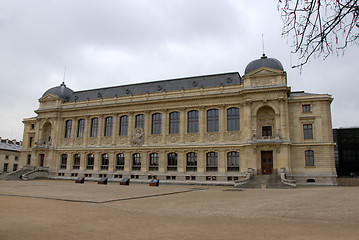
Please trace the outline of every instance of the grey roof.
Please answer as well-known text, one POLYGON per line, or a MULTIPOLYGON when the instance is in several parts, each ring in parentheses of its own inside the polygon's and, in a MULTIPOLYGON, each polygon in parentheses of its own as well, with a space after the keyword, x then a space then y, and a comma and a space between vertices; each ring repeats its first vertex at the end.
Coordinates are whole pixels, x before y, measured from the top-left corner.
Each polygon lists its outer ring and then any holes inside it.
POLYGON ((291 92, 290 95, 290 97, 304 96, 317 95, 318 95, 318 94, 303 92, 305 91, 294 91, 296 92, 291 92))
POLYGON ((263 56, 259 59, 254 60, 249 63, 245 69, 245 74, 249 73, 261 67, 268 67, 274 69, 281 70, 283 71, 284 69, 280 61, 276 59, 272 58, 268 58, 264 53, 263 56))
POLYGON ((153 93, 183 90, 196 89, 211 87, 221 86, 234 85, 242 84, 241 78, 238 72, 229 73, 210 75, 200 76, 158 81, 134 84, 87 90, 74 92, 69 100, 71 102, 75 101, 94 100, 92 99, 110 98, 143 94, 149 93, 153 93))
POLYGON ((48 95, 46 94, 51 94, 64 99, 64 100, 69 101, 73 94, 73 90, 72 90, 69 88, 63 83, 59 86, 58 86, 51 88, 44 93, 43 96, 48 95))
POLYGON ((13 151, 20 151, 21 149, 21 145, 17 143, 14 143, 13 141, 1 139, 0 144, 0 149, 4 150, 13 151))

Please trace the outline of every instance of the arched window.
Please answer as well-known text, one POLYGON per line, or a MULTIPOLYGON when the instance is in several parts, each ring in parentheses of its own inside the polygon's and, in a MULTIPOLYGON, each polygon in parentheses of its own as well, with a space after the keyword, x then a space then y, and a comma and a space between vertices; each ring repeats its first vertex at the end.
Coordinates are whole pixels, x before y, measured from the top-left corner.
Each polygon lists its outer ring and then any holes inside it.
POLYGON ((67 154, 62 154, 61 157, 60 169, 66 169, 67 167, 67 154))
POLYGON ((186 156, 187 163, 186 166, 186 171, 197 171, 197 154, 194 152, 189 152, 191 153, 187 153, 186 156))
POLYGON ((234 152, 228 152, 227 155, 227 171, 239 171, 239 152, 232 151, 234 152))
POLYGON ((144 124, 145 118, 144 114, 138 114, 140 115, 136 115, 135 120, 135 128, 140 128, 144 129, 144 124))
POLYGON ((218 169, 218 156, 216 152, 208 152, 206 155, 206 171, 217 171, 218 169))
POLYGON ((180 127, 180 113, 178 112, 171 112, 169 115, 169 133, 171 134, 175 133, 179 133, 180 127))
POLYGON ((156 113, 152 115, 152 124, 151 133, 154 134, 161 134, 161 113, 156 113))
POLYGON ((108 170, 109 162, 109 154, 105 153, 106 154, 102 154, 101 169, 102 170, 108 170))
POLYGON ((169 153, 168 156, 168 160, 167 171, 177 171, 177 153, 169 153))
POLYGON ((305 166, 315 166, 314 163, 314 151, 310 150, 306 150, 305 153, 305 166))
POLYGON ((198 132, 199 130, 198 131, 199 116, 199 112, 197 110, 193 110, 188 112, 187 127, 187 132, 190 133, 198 132))
POLYGON ((104 132, 104 136, 112 136, 113 121, 113 117, 109 116, 111 117, 106 117, 105 120, 104 132))
POLYGON ((141 170, 141 155, 140 153, 137 153, 133 154, 132 170, 137 171, 137 170, 141 170))
POLYGON ((92 117, 91 122, 90 137, 97 137, 98 127, 98 118, 93 118, 92 117))
POLYGON ((234 107, 232 108, 227 109, 227 131, 239 131, 240 129, 240 115, 239 108, 234 107))
POLYGON ((116 170, 124 170, 125 158, 124 154, 122 153, 120 153, 116 155, 116 170))
POLYGON ((215 132, 219 130, 219 113, 217 109, 211 109, 207 111, 207 132, 215 132))
POLYGON ((77 137, 82 138, 84 136, 85 120, 86 119, 80 119, 78 120, 77 131, 77 137))
POLYGON ((80 154, 74 154, 73 159, 73 169, 80 169, 80 154))
POLYGON ((65 133, 64 137, 66 138, 70 138, 71 136, 72 120, 67 120, 65 123, 65 133))
POLYGON ((158 171, 158 165, 159 157, 158 153, 151 153, 150 156, 150 161, 149 170, 152 171, 158 171))
POLYGON ((92 153, 90 154, 88 154, 87 157, 87 170, 93 170, 94 168, 94 154, 92 153))
POLYGON ((120 117, 119 128, 119 135, 122 136, 127 136, 128 132, 128 116, 126 115, 120 117))

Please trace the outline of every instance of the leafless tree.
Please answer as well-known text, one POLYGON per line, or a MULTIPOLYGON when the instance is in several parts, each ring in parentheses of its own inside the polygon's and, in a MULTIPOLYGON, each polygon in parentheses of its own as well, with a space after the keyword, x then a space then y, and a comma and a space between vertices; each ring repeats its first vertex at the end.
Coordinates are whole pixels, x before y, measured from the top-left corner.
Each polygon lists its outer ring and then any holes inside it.
POLYGON ((359 46, 359 11, 358 0, 278 0, 278 6, 284 25, 282 35, 293 41, 293 48, 292 52, 298 57, 298 62, 291 67, 301 67, 308 62, 311 57, 317 57, 321 56, 325 59, 332 53, 344 52, 350 42, 359 46))

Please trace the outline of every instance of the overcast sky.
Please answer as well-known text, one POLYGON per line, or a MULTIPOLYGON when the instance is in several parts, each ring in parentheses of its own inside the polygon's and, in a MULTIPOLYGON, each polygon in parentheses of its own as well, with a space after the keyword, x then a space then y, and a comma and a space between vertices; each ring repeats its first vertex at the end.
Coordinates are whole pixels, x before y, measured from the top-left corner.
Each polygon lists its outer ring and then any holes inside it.
POLYGON ((1 96, 0 115, 1 119, 0 130, 0 137, 22 140, 23 130, 22 119, 37 116, 34 112, 38 107, 38 100, 46 90, 62 83, 66 65, 65 84, 75 91, 134 83, 237 71, 242 75, 247 64, 251 61, 260 57, 263 51, 262 44, 262 33, 264 37, 264 50, 267 56, 280 60, 288 74, 288 85, 295 91, 303 90, 314 93, 328 93, 333 96, 332 111, 333 128, 358 126, 358 110, 359 100, 357 88, 359 80, 357 75, 359 50, 358 46, 350 46, 343 56, 332 55, 327 60, 313 59, 301 71, 291 68, 291 61, 296 57, 290 55, 290 40, 281 37, 282 22, 274 0, 146 0, 0 0, 0 66, 1 96))

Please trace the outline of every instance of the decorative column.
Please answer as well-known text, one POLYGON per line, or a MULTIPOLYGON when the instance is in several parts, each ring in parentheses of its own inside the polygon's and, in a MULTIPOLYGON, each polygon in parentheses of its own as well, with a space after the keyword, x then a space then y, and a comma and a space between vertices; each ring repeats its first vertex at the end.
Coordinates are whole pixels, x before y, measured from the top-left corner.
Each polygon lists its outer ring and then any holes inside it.
POLYGON ((205 173, 206 171, 206 160, 204 150, 198 150, 197 153, 197 172, 200 173, 205 173))
POLYGON ((199 126, 200 140, 201 142, 205 142, 206 123, 206 114, 205 107, 203 106, 200 107, 199 118, 199 126))
POLYGON ((150 111, 148 110, 145 111, 145 115, 144 132, 145 136, 144 137, 144 144, 149 144, 150 131, 151 127, 151 120, 152 120, 151 118, 150 111))
POLYGON ((221 106, 220 104, 219 115, 219 126, 220 136, 220 140, 221 142, 225 141, 226 124, 226 117, 225 106, 223 103, 221 106))
POLYGON ((132 156, 131 152, 126 152, 124 153, 125 157, 124 170, 124 172, 128 172, 127 173, 131 171, 132 163, 132 156))
POLYGON ((94 171, 99 171, 101 162, 101 156, 100 152, 94 152, 94 171))
POLYGON ((115 153, 114 152, 110 152, 108 153, 109 155, 109 165, 108 172, 112 172, 110 173, 114 172, 114 163, 116 159, 115 153))
POLYGON ((100 146, 102 143, 101 138, 102 140, 104 128, 103 123, 103 115, 101 115, 103 114, 99 115, 98 119, 98 123, 97 138, 98 139, 97 144, 98 145, 100 146))
POLYGON ((162 151, 159 151, 159 173, 165 173, 167 168, 166 153, 164 150, 160 150, 162 151))
POLYGON ((162 114, 161 124, 161 128, 162 144, 166 145, 164 144, 166 144, 166 139, 168 132, 168 119, 167 115, 168 113, 167 109, 163 109, 162 114))
POLYGON ((80 155, 80 169, 81 171, 85 171, 86 169, 86 163, 87 159, 86 158, 86 152, 82 152, 80 155))
POLYGON ((226 156, 225 151, 226 150, 222 149, 218 152, 218 173, 225 173, 226 171, 226 156))
POLYGON ((177 160, 178 169, 178 173, 185 173, 186 171, 186 159, 184 150, 180 150, 178 153, 177 160))
POLYGON ((128 144, 130 145, 132 144, 132 140, 134 132, 134 120, 135 122, 134 116, 134 112, 129 112, 128 117, 128 144))
POLYGON ((84 133, 83 140, 84 138, 83 144, 86 146, 88 143, 88 141, 90 134, 89 134, 91 122, 90 123, 90 118, 89 116, 85 116, 85 122, 84 133))
POLYGON ((119 114, 114 114, 113 119, 112 140, 112 144, 115 145, 116 145, 116 137, 119 136, 119 114))
POLYGON ((180 143, 184 143, 185 141, 185 134, 187 130, 186 128, 187 118, 186 109, 184 108, 180 108, 180 143))

